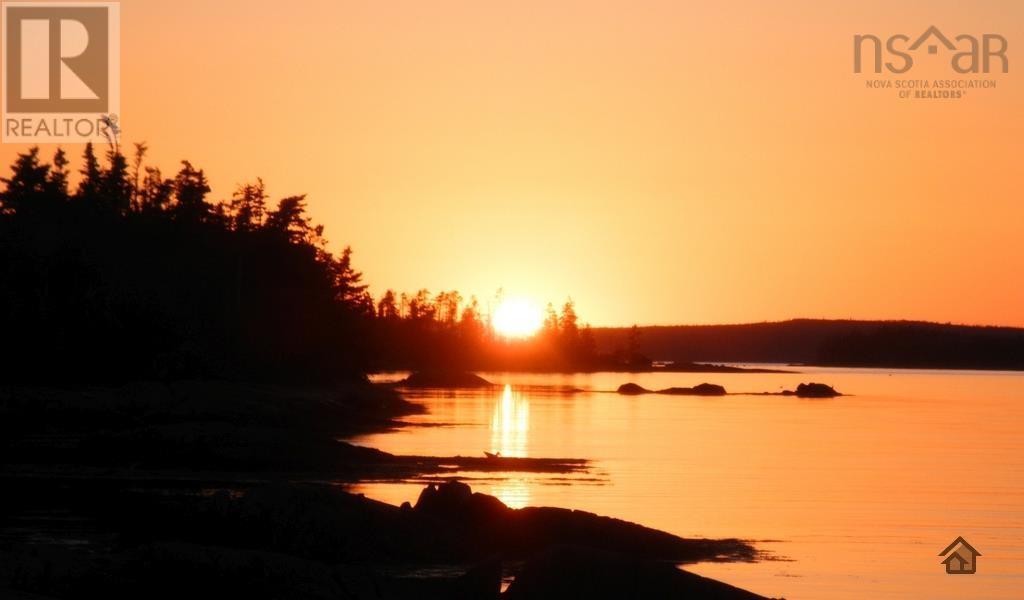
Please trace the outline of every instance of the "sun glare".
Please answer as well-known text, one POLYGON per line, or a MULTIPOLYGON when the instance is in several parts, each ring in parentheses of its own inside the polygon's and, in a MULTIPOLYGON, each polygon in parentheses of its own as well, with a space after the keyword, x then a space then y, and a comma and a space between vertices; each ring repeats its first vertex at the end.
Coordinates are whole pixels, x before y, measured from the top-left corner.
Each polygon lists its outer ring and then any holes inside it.
POLYGON ((519 298, 510 298, 502 301, 495 311, 493 319, 493 325, 497 333, 503 336, 511 338, 521 338, 531 336, 540 329, 543 317, 539 308, 527 300, 519 298))

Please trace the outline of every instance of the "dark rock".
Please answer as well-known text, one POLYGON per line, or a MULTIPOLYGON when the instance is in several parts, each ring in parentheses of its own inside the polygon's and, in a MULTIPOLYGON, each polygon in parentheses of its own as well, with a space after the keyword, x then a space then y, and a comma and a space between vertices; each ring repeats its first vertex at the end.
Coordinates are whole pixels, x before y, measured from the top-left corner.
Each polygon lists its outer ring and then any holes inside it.
POLYGON ((469 388, 492 387, 492 383, 473 373, 462 371, 422 371, 413 373, 399 383, 402 387, 442 388, 469 388))
MULTIPOLYGON (((72 500, 110 530, 96 536, 89 549, 56 547, 55 554, 10 553, 0 544, 0 590, 13 581, 34 583, 26 590, 61 597, 171 600, 189 595, 181 586, 203 585, 218 595, 258 599, 384 598, 400 600, 495 598, 499 585, 499 560, 518 561, 558 544, 568 544, 627 555, 634 560, 689 562, 708 560, 754 560, 755 548, 741 540, 686 539, 629 522, 575 510, 542 507, 513 510, 494 497, 474 492, 464 483, 452 481, 424 489, 414 508, 392 506, 325 485, 286 483, 223 489, 213 495, 149 493, 141 489, 123 490, 100 483, 70 499, 65 484, 40 489, 38 497, 72 500), (113 533, 121 540, 116 548, 107 546, 113 533), (481 557, 495 557, 481 565, 481 557)), ((25 506, 38 506, 37 497, 20 484, 9 487, 24 496, 25 506)))
POLYGON ((703 383, 693 387, 673 387, 655 391, 647 389, 635 383, 627 383, 620 386, 616 392, 622 395, 639 395, 653 393, 668 395, 722 396, 727 394, 725 387, 715 384, 703 383))
MULTIPOLYGON (((197 584, 201 584, 202 593, 217 597, 262 598, 293 598, 305 600, 331 600, 342 596, 344 588, 352 588, 352 581, 339 582, 328 566, 320 562, 276 553, 178 543, 160 543, 141 550, 138 557, 138 571, 130 574, 136 580, 132 586, 140 592, 156 582, 160 582, 160 589, 148 597, 165 598, 186 597, 195 593, 197 584)), ((360 586, 366 591, 373 590, 372 581, 367 581, 360 586)))
POLYGON ((656 392, 660 394, 675 395, 715 396, 722 396, 727 394, 725 387, 715 384, 703 383, 691 388, 685 387, 676 387, 664 389, 656 392))
POLYGON ((566 598, 585 598, 589 600, 619 600, 661 598, 685 598, 719 600, 764 600, 763 597, 720 582, 677 569, 666 563, 640 559, 616 553, 571 546, 556 546, 529 560, 503 596, 504 600, 560 600, 566 598))
POLYGON ((546 507, 509 508, 495 497, 471 492, 469 485, 452 481, 424 489, 414 509, 417 514, 437 519, 447 531, 467 536, 467 545, 477 548, 480 553, 497 553, 507 557, 522 558, 554 544, 571 544, 626 553, 632 556, 657 560, 693 561, 711 557, 733 560, 752 560, 755 552, 751 546, 739 540, 684 539, 671 534, 626 521, 576 510, 546 507))
MULTIPOLYGON (((190 533, 209 543, 249 545, 262 549, 321 561, 330 564, 345 562, 364 563, 385 560, 422 561, 460 561, 475 554, 476 549, 464 532, 457 531, 438 518, 427 518, 415 510, 407 510, 329 487, 309 485, 282 485, 255 488, 239 498, 223 497, 198 506, 195 513, 179 515, 175 529, 179 535, 190 533)), ((153 519, 171 526, 173 516, 150 513, 153 519)))
POLYGON ((726 391, 724 387, 716 384, 703 383, 692 388, 695 395, 725 395, 726 391))
POLYGON ((424 488, 421 492, 414 508, 418 511, 433 514, 449 515, 463 510, 472 498, 473 493, 469 485, 458 481, 450 481, 437 485, 431 484, 424 488))
POLYGON ((654 369, 661 371, 683 373, 791 373, 794 371, 760 368, 746 368, 720 364, 677 361, 660 368, 654 369))
POLYGON ((511 511, 505 504, 495 497, 478 493, 473 493, 469 485, 456 481, 449 481, 438 485, 428 485, 421 493, 414 508, 417 513, 445 520, 449 523, 474 527, 478 524, 487 524, 491 526, 507 518, 511 511))
POLYGON ((346 595, 341 598, 359 600, 500 600, 500 595, 502 568, 501 562, 496 559, 490 559, 459 574, 450 572, 460 570, 452 566, 432 569, 431 576, 426 576, 421 572, 379 579, 376 589, 370 594, 351 596, 346 595))
POLYGON ((652 392, 635 383, 627 383, 619 386, 617 390, 617 394, 628 395, 638 395, 650 393, 652 392))
POLYGON ((795 394, 797 397, 810 398, 830 398, 843 395, 831 387, 825 384, 812 382, 806 384, 802 383, 798 385, 795 394))
POLYGON ((492 559, 473 567, 457 580, 452 600, 500 600, 501 594, 502 562, 496 559, 492 559))

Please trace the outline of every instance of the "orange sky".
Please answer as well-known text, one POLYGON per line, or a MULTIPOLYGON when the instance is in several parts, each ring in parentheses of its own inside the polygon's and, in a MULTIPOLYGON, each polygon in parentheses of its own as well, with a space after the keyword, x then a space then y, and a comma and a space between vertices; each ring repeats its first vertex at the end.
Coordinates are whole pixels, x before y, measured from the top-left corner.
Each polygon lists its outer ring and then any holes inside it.
MULTIPOLYGON (((1024 5, 1016 1, 721 2, 479 1, 129 1, 122 2, 122 107, 126 141, 147 140, 153 160, 170 172, 181 157, 208 170, 217 198, 229 196, 235 185, 262 175, 274 197, 302 192, 335 248, 350 243, 373 291, 454 288, 488 298, 499 287, 540 302, 575 297, 583 318, 597 325, 735 322, 807 317, 898 318, 1024 325, 1024 126, 1016 47, 1024 42, 1024 5), (954 101, 900 100, 894 90, 868 90, 852 69, 852 35, 862 33, 917 35, 933 23, 948 34, 998 32, 1009 39, 1010 74, 994 76, 998 86, 954 101)), ((925 62, 905 79, 946 73, 937 63, 925 62)), ((0 157, 6 164, 21 147, 4 145, 0 157)))

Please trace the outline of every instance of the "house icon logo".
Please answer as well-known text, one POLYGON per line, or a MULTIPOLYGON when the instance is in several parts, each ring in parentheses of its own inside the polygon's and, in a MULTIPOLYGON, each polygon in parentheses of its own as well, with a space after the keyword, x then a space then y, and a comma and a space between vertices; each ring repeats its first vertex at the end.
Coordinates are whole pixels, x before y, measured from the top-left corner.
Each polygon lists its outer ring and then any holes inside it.
MULTIPOLYGON (((933 37, 939 42, 941 42, 946 49, 955 51, 956 47, 936 26, 930 26, 909 48, 910 51, 915 51, 924 44, 925 41, 933 37)), ((928 53, 933 55, 938 53, 938 46, 933 42, 927 46, 928 53)))
POLYGON ((947 574, 974 574, 976 571, 976 558, 982 555, 962 537, 957 537, 954 541, 945 548, 939 555, 947 557, 942 562, 945 566, 947 574))

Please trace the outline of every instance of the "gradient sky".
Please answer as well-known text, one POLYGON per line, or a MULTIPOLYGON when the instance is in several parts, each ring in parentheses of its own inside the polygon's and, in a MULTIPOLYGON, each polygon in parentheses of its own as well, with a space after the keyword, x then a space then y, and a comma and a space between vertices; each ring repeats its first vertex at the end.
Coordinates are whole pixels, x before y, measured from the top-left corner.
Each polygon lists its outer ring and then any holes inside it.
MULTIPOLYGON (((1017 47, 1024 47, 1024 5, 1018 1, 715 2, 485 1, 129 1, 122 2, 122 108, 126 142, 148 141, 153 161, 170 173, 182 157, 207 170, 217 198, 228 197, 236 184, 262 176, 274 198, 303 191, 334 249, 350 243, 373 291, 455 288, 488 299, 498 287, 541 303, 573 296, 584 319, 598 325, 740 322, 804 317, 895 318, 1024 325, 1024 116, 1017 47), (863 76, 852 73, 852 35, 859 33, 918 35, 932 23, 948 34, 1000 32, 1010 41, 1010 74, 996 77, 998 89, 972 92, 959 101, 900 101, 892 90, 866 90, 863 76)), ((945 73, 927 62, 904 78, 945 73)), ((0 155, 6 164, 23 147, 4 145, 0 155)))

